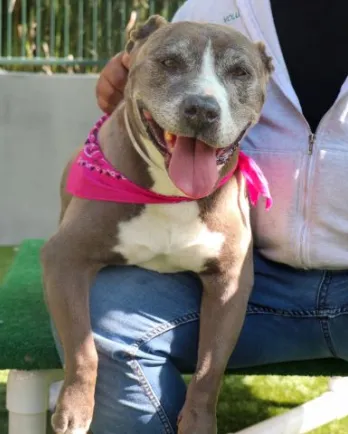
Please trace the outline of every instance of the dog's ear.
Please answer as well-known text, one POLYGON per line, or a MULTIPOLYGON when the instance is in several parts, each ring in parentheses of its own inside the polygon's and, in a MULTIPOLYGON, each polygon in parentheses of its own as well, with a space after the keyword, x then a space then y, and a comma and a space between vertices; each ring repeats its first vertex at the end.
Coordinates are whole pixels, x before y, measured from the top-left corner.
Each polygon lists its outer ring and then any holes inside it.
POLYGON ((137 20, 137 12, 134 10, 133 10, 130 15, 130 17, 125 30, 126 40, 127 41, 129 40, 131 32, 135 28, 137 20))
POLYGON ((267 76, 269 77, 273 72, 275 68, 274 67, 272 57, 268 56, 266 52, 266 48, 264 43, 262 42, 257 42, 256 45, 261 57, 261 59, 265 68, 267 76))
POLYGON ((164 18, 159 15, 153 15, 143 24, 138 26, 130 32, 129 40, 126 45, 125 51, 130 54, 136 44, 145 42, 149 36, 161 27, 169 23, 164 18))

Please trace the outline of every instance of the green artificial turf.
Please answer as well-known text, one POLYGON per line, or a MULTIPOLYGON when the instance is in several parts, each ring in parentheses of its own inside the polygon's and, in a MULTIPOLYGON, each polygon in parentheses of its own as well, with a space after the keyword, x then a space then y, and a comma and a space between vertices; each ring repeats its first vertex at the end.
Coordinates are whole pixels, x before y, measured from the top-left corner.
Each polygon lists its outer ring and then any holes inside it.
POLYGON ((49 323, 49 317, 44 303, 41 279, 41 268, 39 262, 39 253, 43 240, 30 240, 22 243, 14 260, 0 287, 0 346, 2 350, 0 354, 0 369, 51 369, 60 367, 60 363, 51 334, 49 323))
MULTIPOLYGON (((221 393, 218 409, 219 434, 231 433, 297 406, 319 395, 325 391, 327 386, 327 377, 316 377, 247 375, 226 376, 221 393)), ((5 308, 1 309, 1 291, 7 291, 6 297, 10 296, 10 302, 6 300, 6 308, 11 313, 16 308, 16 321, 30 329, 32 333, 40 333, 33 324, 26 324, 21 316, 22 308, 16 304, 16 295, 9 293, 12 288, 26 305, 30 313, 25 316, 26 320, 37 325, 43 322, 45 331, 43 335, 44 342, 49 345, 48 360, 39 362, 45 365, 55 365, 57 361, 52 341, 49 335, 48 321, 43 305, 40 281, 40 272, 37 254, 42 242, 35 240, 23 244, 9 274, 6 275, 5 281, 0 289, 0 320, 5 308)), ((39 357, 38 352, 41 348, 28 348, 34 342, 29 339, 29 334, 26 330, 21 339, 27 335, 27 344, 22 341, 25 351, 17 346, 16 351, 12 353, 13 344, 9 345, 12 356, 18 359, 17 353, 28 355, 25 359, 24 366, 30 369, 35 363, 35 357, 39 357)), ((0 374, 0 434, 7 434, 7 414, 5 410, 5 388, 7 377, 7 371, 3 370, 0 374)), ((312 434, 348 434, 348 417, 312 432, 312 434)), ((15 253, 14 248, 0 248, 0 283, 11 263, 15 253)), ((321 365, 323 371, 328 372, 333 366, 344 371, 341 364, 331 365, 327 360, 327 364, 321 365)), ((283 365, 279 367, 273 367, 271 372, 279 372, 286 371, 290 366, 283 365)), ((308 370, 311 365, 303 365, 293 364, 292 370, 296 372, 295 366, 306 366, 308 370)), ((0 354, 2 350, 3 337, 0 341, 0 354)), ((16 341, 18 346, 19 341, 17 336, 16 341)), ((13 316, 8 314, 6 318, 13 316)))

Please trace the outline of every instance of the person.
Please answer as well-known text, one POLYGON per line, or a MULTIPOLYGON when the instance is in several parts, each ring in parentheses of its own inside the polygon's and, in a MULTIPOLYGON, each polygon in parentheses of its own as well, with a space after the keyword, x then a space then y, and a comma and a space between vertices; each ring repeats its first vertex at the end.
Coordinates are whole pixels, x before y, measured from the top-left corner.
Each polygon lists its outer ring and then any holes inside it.
MULTIPOLYGON (((255 41, 262 40, 273 59, 275 70, 268 87, 268 94, 260 121, 250 132, 243 142, 243 149, 259 163, 269 180, 274 202, 273 208, 267 214, 262 204, 251 211, 255 245, 255 285, 250 299, 242 332, 229 364, 229 368, 252 366, 287 361, 327 358, 348 359, 348 185, 345 178, 348 162, 348 58, 345 54, 348 41, 346 17, 348 8, 346 0, 336 0, 328 4, 322 0, 311 1, 295 0, 248 0, 235 2, 224 0, 188 0, 175 15, 174 20, 208 21, 232 26, 255 41)), ((92 324, 99 355, 99 365, 95 414, 92 426, 93 434, 171 434, 176 432, 177 417, 185 398, 185 384, 180 373, 193 371, 197 358, 199 312, 201 289, 198 279, 192 274, 158 274, 140 268, 121 267, 106 269, 100 273, 91 291, 91 310, 92 324)), ((97 98, 101 109, 109 113, 121 101, 130 60, 123 52, 110 60, 101 73, 97 86, 97 98)))

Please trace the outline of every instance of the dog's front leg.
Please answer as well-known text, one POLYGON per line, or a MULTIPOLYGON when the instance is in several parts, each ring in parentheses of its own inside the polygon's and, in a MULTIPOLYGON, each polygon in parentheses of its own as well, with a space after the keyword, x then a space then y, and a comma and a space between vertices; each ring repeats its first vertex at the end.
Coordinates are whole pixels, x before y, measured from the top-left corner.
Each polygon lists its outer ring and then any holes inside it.
POLYGON ((217 433, 216 420, 216 408, 220 387, 227 364, 239 336, 244 321, 248 299, 253 285, 253 268, 251 246, 247 255, 235 260, 230 269, 224 272, 202 275, 203 291, 200 320, 200 331, 197 367, 188 388, 185 404, 179 417, 179 434, 213 434, 217 433))
POLYGON ((91 422, 94 408, 94 396, 97 373, 97 354, 91 329, 89 310, 89 288, 92 280, 98 269, 90 266, 77 260, 69 251, 54 241, 49 241, 44 247, 41 255, 42 261, 45 292, 46 301, 64 350, 65 372, 64 384, 52 420, 52 425, 55 432, 60 434, 87 433, 91 422))

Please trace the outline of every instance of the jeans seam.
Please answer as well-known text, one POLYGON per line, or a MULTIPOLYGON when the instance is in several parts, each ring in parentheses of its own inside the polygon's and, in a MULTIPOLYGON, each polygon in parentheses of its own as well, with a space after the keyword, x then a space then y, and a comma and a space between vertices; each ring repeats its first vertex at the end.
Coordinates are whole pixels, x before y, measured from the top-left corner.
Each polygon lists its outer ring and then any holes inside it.
MULTIPOLYGON (((318 289, 317 300, 317 306, 318 310, 325 310, 326 303, 328 292, 332 278, 332 274, 330 271, 326 271, 323 273, 323 277, 321 281, 318 289)), ((337 357, 337 353, 334 346, 330 330, 329 319, 329 314, 324 317, 320 318, 320 324, 324 339, 333 357, 337 357)))
POLYGON ((328 290, 332 279, 332 273, 325 271, 323 275, 318 288, 317 299, 317 309, 319 310, 324 309, 325 304, 327 297, 328 290))
POLYGON ((155 327, 151 329, 137 340, 130 346, 130 354, 136 355, 134 354, 145 344, 156 337, 176 327, 199 319, 199 312, 193 312, 184 315, 173 320, 162 323, 155 327))
POLYGON ((323 317, 321 318, 333 317, 348 313, 348 306, 344 306, 339 308, 317 309, 299 310, 287 310, 272 308, 264 306, 252 305, 249 304, 247 310, 247 315, 260 314, 266 314, 280 316, 298 318, 314 317, 318 318, 323 317))
POLYGON ((156 395, 148 381, 138 361, 133 358, 130 361, 130 365, 134 373, 138 378, 141 386, 147 396, 154 407, 166 434, 175 434, 172 426, 165 411, 156 395))
POLYGON ((154 407, 159 418, 164 428, 166 434, 174 434, 175 432, 165 411, 147 379, 142 369, 140 364, 136 359, 136 355, 141 346, 158 336, 180 325, 186 324, 190 322, 197 321, 199 318, 199 312, 193 312, 184 315, 173 320, 165 322, 151 329, 138 339, 128 348, 127 353, 131 367, 146 395, 154 407))
POLYGON ((336 351, 334 347, 330 331, 330 327, 328 319, 321 319, 320 322, 322 330, 323 335, 327 345, 333 357, 337 358, 338 356, 336 351))

